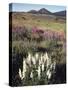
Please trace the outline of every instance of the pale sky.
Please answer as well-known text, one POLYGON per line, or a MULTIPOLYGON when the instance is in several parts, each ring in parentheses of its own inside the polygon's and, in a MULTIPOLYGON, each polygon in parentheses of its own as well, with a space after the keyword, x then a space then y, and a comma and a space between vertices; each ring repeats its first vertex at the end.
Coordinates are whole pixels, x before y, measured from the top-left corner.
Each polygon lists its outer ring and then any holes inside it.
POLYGON ((65 6, 61 6, 51 5, 47 5, 35 4, 30 4, 18 3, 14 3, 12 4, 12 8, 11 10, 11 6, 10 4, 10 9, 8 10, 15 12, 20 12, 25 11, 26 12, 30 10, 38 10, 42 8, 44 8, 52 12, 56 12, 66 10, 66 7, 65 6))

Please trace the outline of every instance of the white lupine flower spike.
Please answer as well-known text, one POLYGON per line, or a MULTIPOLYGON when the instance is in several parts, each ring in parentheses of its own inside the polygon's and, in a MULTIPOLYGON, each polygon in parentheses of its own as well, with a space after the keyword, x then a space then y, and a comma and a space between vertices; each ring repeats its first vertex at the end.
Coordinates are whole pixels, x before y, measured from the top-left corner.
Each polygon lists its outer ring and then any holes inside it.
POLYGON ((20 67, 19 69, 19 73, 20 79, 22 77, 22 73, 20 67))
POLYGON ((41 54, 37 53, 35 55, 32 55, 31 53, 28 53, 28 55, 27 58, 23 58, 23 67, 22 68, 24 69, 21 71, 21 69, 19 68, 19 76, 21 78, 22 81, 26 77, 26 73, 27 73, 27 68, 29 71, 30 72, 30 78, 33 78, 33 69, 32 68, 35 68, 37 72, 38 75, 38 79, 41 79, 41 74, 42 74, 42 72, 44 72, 44 70, 46 68, 46 75, 47 75, 48 80, 51 79, 52 74, 54 74, 55 71, 55 68, 56 68, 56 61, 54 61, 52 62, 51 58, 48 57, 48 53, 47 52, 43 54, 41 53, 41 54), (31 69, 30 69, 31 68, 31 69), (31 71, 32 70, 32 71, 31 71))

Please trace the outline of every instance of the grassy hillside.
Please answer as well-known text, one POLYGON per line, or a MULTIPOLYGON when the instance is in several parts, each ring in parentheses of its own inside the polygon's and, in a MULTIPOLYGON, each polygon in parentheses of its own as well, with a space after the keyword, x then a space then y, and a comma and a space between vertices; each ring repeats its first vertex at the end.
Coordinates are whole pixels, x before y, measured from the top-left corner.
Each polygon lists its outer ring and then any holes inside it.
MULTIPOLYGON (((38 14, 25 13, 21 12, 15 12, 17 13, 12 13, 12 28, 10 27, 10 33, 12 29, 12 40, 11 42, 10 40, 10 50, 12 47, 12 73, 13 75, 12 80, 12 84, 13 86, 30 85, 37 85, 54 84, 65 83, 66 81, 66 34, 66 22, 65 17, 56 16, 52 15, 38 14), (39 62, 40 60, 43 61, 43 59, 42 57, 45 55, 46 52, 47 54, 50 59, 47 59, 44 57, 44 60, 46 60, 42 65, 44 64, 45 67, 43 68, 46 70, 42 71, 42 70, 40 62, 39 62), (24 77, 22 80, 20 76, 21 75, 21 70, 22 72, 26 69, 24 69, 24 65, 23 63, 24 61, 27 62, 27 60, 29 61, 25 66, 27 65, 28 67, 24 73, 26 74, 22 74, 24 77), (34 60, 36 62, 36 59, 31 57, 34 57, 36 53, 39 55, 40 58, 37 59, 38 62, 34 65, 32 60, 34 60), (48 73, 46 72, 50 72, 51 76, 49 80, 46 74, 48 73), (29 77, 31 76, 31 71, 33 74, 33 78, 29 77), (40 75, 40 79, 38 79, 38 74, 41 73, 40 75), (54 62, 56 63, 55 66, 55 70, 54 67, 54 62), (48 64, 49 63, 50 63, 48 67, 46 67, 47 65, 48 64), (39 73, 36 72, 41 69, 41 71, 39 71, 39 73), (31 66, 30 64, 27 64, 31 62, 31 66), (51 60, 51 64, 50 62, 49 60, 51 60), (41 55, 42 55, 41 58, 40 55, 41 55), (48 62, 47 64, 47 60, 48 60, 48 62), (53 69, 52 67, 53 65, 53 69), (12 46, 11 44, 12 43, 12 46), (51 71, 48 71, 49 70, 51 71)), ((11 26, 11 18, 10 20, 10 24, 11 26)))
POLYGON ((23 13, 13 13, 12 16, 12 22, 13 26, 22 26, 20 27, 26 26, 28 28, 37 27, 41 28, 45 30, 45 29, 49 29, 61 31, 65 31, 65 28, 66 26, 64 17, 59 18, 58 16, 50 15, 41 14, 37 14, 23 13))

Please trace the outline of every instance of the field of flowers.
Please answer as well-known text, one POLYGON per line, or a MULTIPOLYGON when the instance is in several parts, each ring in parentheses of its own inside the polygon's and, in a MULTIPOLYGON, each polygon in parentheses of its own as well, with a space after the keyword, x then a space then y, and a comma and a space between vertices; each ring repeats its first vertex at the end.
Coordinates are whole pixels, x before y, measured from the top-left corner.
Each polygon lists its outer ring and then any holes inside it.
MULTIPOLYGON (((54 84, 65 83, 66 81, 66 41, 65 34, 62 30, 61 32, 59 31, 55 31, 48 29, 44 29, 46 30, 37 27, 33 27, 29 29, 26 27, 25 26, 23 27, 15 26, 17 27, 12 27, 12 85, 15 86, 20 86, 37 85, 54 84)), ((10 46, 11 49, 11 44, 10 46)), ((11 41, 9 42, 11 43, 11 41)))
POLYGON ((10 25, 9 30, 10 37, 9 42, 10 49, 12 52, 12 56, 9 52, 11 58, 12 72, 11 80, 12 86, 24 86, 41 85, 58 84, 66 83, 66 21, 65 17, 58 17, 50 15, 33 14, 21 12, 12 12, 14 13, 10 13, 9 18, 10 19, 9 24, 10 25))

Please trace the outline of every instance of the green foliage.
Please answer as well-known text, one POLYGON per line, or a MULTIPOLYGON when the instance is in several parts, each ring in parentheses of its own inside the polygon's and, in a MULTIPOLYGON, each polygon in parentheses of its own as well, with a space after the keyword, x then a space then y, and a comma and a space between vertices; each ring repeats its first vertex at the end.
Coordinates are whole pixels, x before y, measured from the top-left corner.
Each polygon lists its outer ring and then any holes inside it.
MULTIPOLYGON (((34 37, 30 28, 29 29, 24 27, 22 28, 18 28, 18 31, 17 28, 16 29, 17 31, 13 31, 12 34, 12 56, 13 62, 14 62, 16 58, 16 60, 15 64, 18 64, 20 68, 21 66, 22 68, 22 62, 23 58, 27 56, 28 52, 32 53, 33 54, 37 52, 43 53, 47 51, 49 54, 49 58, 50 56, 52 61, 56 61, 57 63, 58 66, 59 64, 59 69, 61 68, 62 74, 64 73, 62 72, 66 73, 63 71, 64 69, 60 67, 62 67, 62 65, 66 64, 66 59, 65 61, 66 57, 65 59, 66 54, 65 51, 65 46, 63 49, 63 47, 65 43, 65 41, 63 40, 58 39, 60 40, 58 40, 54 38, 55 39, 49 39, 51 38, 47 39, 43 38, 38 35, 40 34, 35 34, 35 35, 34 37), (15 59, 14 58, 15 56, 15 59)), ((22 80, 20 80, 19 76, 15 75, 15 77, 13 77, 13 84, 16 85, 25 85, 23 86, 32 85, 38 85, 47 84, 60 83, 64 81, 65 83, 65 78, 63 81, 58 79, 58 80, 53 77, 52 80, 48 80, 46 76, 46 70, 43 72, 42 73, 40 81, 37 76, 38 76, 37 73, 35 66, 34 65, 31 69, 30 67, 30 70, 28 69, 26 73, 26 78, 22 80), (33 79, 29 77, 30 75, 30 71, 32 68, 33 70, 33 79)), ((10 49, 11 47, 11 41, 10 43, 10 49)), ((16 72, 18 72, 17 70, 16 72)))

